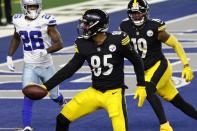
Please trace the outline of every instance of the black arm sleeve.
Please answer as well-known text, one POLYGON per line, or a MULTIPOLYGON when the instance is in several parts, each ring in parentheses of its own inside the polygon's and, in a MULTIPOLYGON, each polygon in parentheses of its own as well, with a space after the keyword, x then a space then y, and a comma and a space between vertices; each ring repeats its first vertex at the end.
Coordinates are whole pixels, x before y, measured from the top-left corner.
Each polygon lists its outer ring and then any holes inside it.
POLYGON ((67 79, 73 75, 83 64, 85 60, 82 55, 78 54, 80 53, 75 53, 74 57, 70 60, 68 64, 67 64, 54 75, 46 82, 43 84, 46 86, 47 90, 51 90, 52 89, 63 81, 67 79))
POLYGON ((141 57, 137 54, 133 48, 130 43, 129 44, 122 46, 122 51, 121 51, 124 57, 126 58, 133 64, 135 73, 137 78, 137 86, 145 86, 144 67, 141 57))

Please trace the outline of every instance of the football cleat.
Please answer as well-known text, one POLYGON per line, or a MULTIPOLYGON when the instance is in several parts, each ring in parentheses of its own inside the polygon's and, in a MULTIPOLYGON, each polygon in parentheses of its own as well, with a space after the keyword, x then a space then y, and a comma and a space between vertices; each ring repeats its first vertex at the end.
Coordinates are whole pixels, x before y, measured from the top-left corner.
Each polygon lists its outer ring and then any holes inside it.
POLYGON ((170 125, 169 122, 167 122, 161 125, 160 126, 160 131, 173 131, 173 129, 170 125))

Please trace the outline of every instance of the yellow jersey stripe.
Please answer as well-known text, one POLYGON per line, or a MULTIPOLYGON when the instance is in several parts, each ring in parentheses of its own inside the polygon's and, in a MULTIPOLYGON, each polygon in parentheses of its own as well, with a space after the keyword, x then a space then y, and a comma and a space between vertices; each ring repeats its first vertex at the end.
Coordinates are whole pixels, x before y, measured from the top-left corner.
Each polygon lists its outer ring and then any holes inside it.
POLYGON ((162 31, 166 29, 166 25, 164 25, 160 27, 159 26, 158 31, 162 31))

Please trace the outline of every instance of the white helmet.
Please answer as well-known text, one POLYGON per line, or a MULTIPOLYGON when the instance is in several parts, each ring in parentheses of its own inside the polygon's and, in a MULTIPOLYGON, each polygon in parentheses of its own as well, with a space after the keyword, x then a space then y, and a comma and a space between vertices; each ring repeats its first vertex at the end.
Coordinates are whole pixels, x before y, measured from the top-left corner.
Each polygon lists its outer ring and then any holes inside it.
POLYGON ((21 6, 23 13, 27 16, 32 19, 36 19, 40 13, 42 8, 42 0, 21 0, 21 6), (28 10, 28 5, 36 5, 39 7, 35 10, 28 10))

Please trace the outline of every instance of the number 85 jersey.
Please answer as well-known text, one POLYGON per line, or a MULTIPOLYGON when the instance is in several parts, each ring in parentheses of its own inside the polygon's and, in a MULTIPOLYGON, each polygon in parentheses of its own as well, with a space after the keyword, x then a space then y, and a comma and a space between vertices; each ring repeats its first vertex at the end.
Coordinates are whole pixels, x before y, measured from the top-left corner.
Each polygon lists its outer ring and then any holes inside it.
POLYGON ((48 34, 48 26, 51 25, 56 25, 56 21, 54 17, 50 15, 45 14, 41 14, 34 20, 30 21, 26 19, 24 14, 15 14, 13 17, 13 23, 15 27, 16 32, 20 37, 21 40, 23 44, 24 62, 26 63, 37 64, 41 64, 46 63, 47 65, 51 65, 52 63, 52 58, 50 54, 44 55, 46 56, 41 56, 42 51, 47 49, 47 48, 51 46, 51 39, 48 34))

